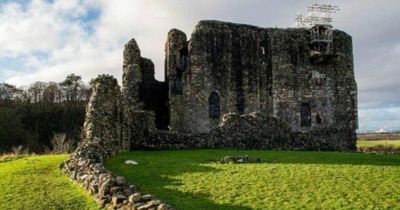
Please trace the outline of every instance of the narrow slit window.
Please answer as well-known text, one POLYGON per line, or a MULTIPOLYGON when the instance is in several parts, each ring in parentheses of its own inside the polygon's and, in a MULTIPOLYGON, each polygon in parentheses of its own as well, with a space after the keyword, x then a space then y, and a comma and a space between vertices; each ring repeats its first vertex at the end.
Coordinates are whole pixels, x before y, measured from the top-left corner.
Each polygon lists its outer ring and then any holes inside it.
POLYGON ((320 113, 317 113, 316 118, 316 122, 317 124, 321 124, 322 122, 322 120, 319 114, 320 113))
POLYGON ((308 103, 303 103, 301 106, 301 127, 310 127, 311 125, 311 111, 310 104, 308 103))
POLYGON ((220 98, 218 93, 214 91, 214 92, 211 93, 209 97, 209 117, 213 119, 219 119, 220 115, 220 98))

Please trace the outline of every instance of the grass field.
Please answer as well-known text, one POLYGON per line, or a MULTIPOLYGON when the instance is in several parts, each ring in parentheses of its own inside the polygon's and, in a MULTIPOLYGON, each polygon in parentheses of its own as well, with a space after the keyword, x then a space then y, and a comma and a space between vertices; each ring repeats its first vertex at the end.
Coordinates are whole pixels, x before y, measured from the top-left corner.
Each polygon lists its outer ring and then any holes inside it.
MULTIPOLYGON (((376 155, 352 153, 311 152, 253 151, 223 150, 205 150, 189 151, 133 152, 121 154, 113 158, 106 163, 107 167, 118 174, 126 176, 131 182, 137 184, 145 193, 150 193, 180 209, 246 210, 251 209, 394 209, 400 209, 400 155, 376 155), (220 164, 210 163, 208 159, 218 159, 228 155, 246 155, 267 159, 268 163, 256 164, 220 164), (127 166, 122 163, 128 159, 139 161, 139 165, 133 166, 127 166)), ((17 209, 69 209, 73 210, 88 209, 98 209, 91 196, 82 189, 78 184, 71 182, 67 176, 58 169, 59 165, 69 155, 44 155, 46 156, 14 157, 0 156, 0 210, 17 209)), ((357 146, 373 146, 377 144, 384 144, 384 141, 359 141, 357 146)), ((399 145, 400 141, 387 141, 391 144, 399 145)))
POLYGON ((357 141, 357 147, 371 147, 379 145, 388 146, 400 147, 400 140, 361 140, 357 141))
POLYGON ((69 156, 67 155, 48 155, 44 156, 34 156, 0 160, 0 210, 23 210, 27 209, 31 210, 66 209, 99 209, 92 198, 79 185, 72 182, 59 168, 59 164, 69 156))
POLYGON ((107 161, 106 167, 118 174, 125 176, 132 182, 138 185, 144 192, 153 194, 178 209, 189 210, 197 209, 206 210, 288 209, 400 209, 400 155, 378 155, 351 153, 313 152, 248 151, 228 150, 202 150, 192 151, 131 152, 118 155, 107 161), (221 158, 227 155, 247 155, 267 159, 270 163, 254 164, 223 164, 209 163, 209 159, 221 158), (136 160, 140 164, 133 166, 128 166, 123 164, 127 159, 136 160))

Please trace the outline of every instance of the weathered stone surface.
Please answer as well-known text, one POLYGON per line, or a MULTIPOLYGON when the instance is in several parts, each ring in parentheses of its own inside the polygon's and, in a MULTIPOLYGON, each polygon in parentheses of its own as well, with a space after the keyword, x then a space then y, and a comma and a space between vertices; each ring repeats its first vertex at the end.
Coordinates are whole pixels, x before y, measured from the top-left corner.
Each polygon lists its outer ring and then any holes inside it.
POLYGON ((139 99, 139 85, 143 79, 141 68, 141 59, 140 50, 135 40, 133 39, 125 45, 124 54, 123 68, 122 89, 122 105, 123 111, 122 132, 123 142, 128 142, 123 146, 128 149, 130 148, 130 144, 134 131, 132 130, 133 126, 131 120, 132 119, 134 110, 143 109, 143 103, 139 99))
POLYGON ((156 209, 160 204, 159 202, 155 200, 150 200, 152 201, 149 201, 143 205, 137 208, 139 210, 143 210, 152 209, 152 208, 156 209))
POLYGON ((168 102, 169 100, 170 118, 170 126, 179 132, 185 131, 182 128, 184 127, 185 107, 185 98, 183 95, 184 82, 184 78, 186 75, 188 67, 188 44, 187 39, 185 33, 181 31, 176 29, 171 29, 168 34, 167 39, 165 46, 165 79, 168 83, 169 89, 169 95, 168 102))
MULTIPOLYGON (((354 134, 357 127, 357 88, 354 75, 351 37, 342 31, 334 30, 333 35, 333 48, 329 58, 316 62, 312 59, 313 53, 310 44, 311 36, 308 29, 298 28, 279 29, 275 28, 262 28, 253 26, 214 21, 201 21, 196 27, 188 43, 183 33, 173 29, 169 34, 166 46, 166 71, 170 88, 170 103, 171 129, 180 132, 209 132, 218 126, 222 119, 223 115, 228 113, 247 114, 254 112, 266 113, 290 126, 292 131, 318 135, 318 130, 341 132, 329 134, 345 137, 341 140, 335 138, 340 145, 349 145, 354 141, 353 134, 343 130, 351 129, 354 134), (218 96, 218 118, 210 117, 210 101, 212 93, 218 96), (302 106, 309 107, 310 126, 301 125, 302 106), (172 88, 176 79, 182 79, 182 93, 176 94, 172 88), (180 67, 187 59, 188 65, 183 69, 182 78, 177 78, 180 67), (188 52, 180 51, 186 47, 187 42, 188 52)), ((344 149, 354 149, 353 145, 344 149)))
POLYGON ((121 109, 120 98, 120 88, 116 79, 111 76, 105 75, 101 75, 92 81, 92 94, 89 100, 86 111, 86 117, 83 131, 85 141, 98 141, 105 146, 105 150, 111 154, 119 151, 121 143, 120 134, 121 131, 120 126, 120 113, 121 109), (106 141, 101 141, 101 139, 106 139, 106 141))
POLYGON ((123 142, 133 142, 132 146, 128 144, 124 148, 136 148, 136 145, 141 144, 140 142, 135 142, 134 140, 140 141, 141 138, 136 137, 141 135, 141 128, 137 128, 138 122, 140 123, 143 117, 141 112, 145 111, 149 112, 149 117, 151 117, 151 123, 154 123, 158 129, 167 129, 168 127, 169 115, 167 102, 168 100, 168 85, 164 82, 156 81, 154 77, 154 63, 149 59, 141 57, 140 50, 135 40, 133 39, 125 45, 124 56, 122 96, 123 110, 123 120, 122 124, 123 130, 123 142))
MULTIPOLYGON (((120 90, 116 79, 106 75, 102 75, 92 81, 92 94, 88 103, 85 123, 84 128, 84 141, 69 158, 60 166, 64 171, 70 175, 71 179, 78 181, 91 193, 96 197, 96 201, 103 207, 125 209, 132 209, 133 203, 128 201, 128 197, 134 193, 138 194, 137 188, 131 184, 122 176, 116 176, 104 168, 103 164, 104 160, 119 152, 127 150, 128 143, 124 143, 121 134, 121 108, 123 107, 120 102, 121 99, 120 90)), ((152 197, 146 200, 140 196, 141 200, 160 202, 152 197)), ((145 124, 147 128, 155 126, 149 125, 154 123, 154 117, 149 124, 145 124)))
POLYGON ((128 199, 129 201, 129 202, 133 203, 137 203, 138 202, 141 200, 142 196, 140 193, 135 193, 131 195, 130 195, 128 199))
POLYGON ((286 144, 291 140, 291 131, 288 125, 277 119, 265 113, 260 113, 254 112, 252 113, 243 115, 239 115, 234 113, 230 113, 223 115, 220 125, 215 129, 214 134, 219 140, 220 142, 224 142, 224 147, 238 148, 242 148, 246 149, 250 148, 255 149, 284 149, 286 144))
POLYGON ((316 58, 310 42, 311 38, 310 31, 304 28, 292 28, 284 29, 259 27, 215 21, 202 21, 197 25, 188 42, 185 33, 173 28, 168 34, 165 50, 166 55, 165 66, 166 83, 159 83, 154 80, 154 66, 149 59, 141 58, 137 44, 133 41, 127 44, 124 56, 124 66, 136 62, 141 71, 131 76, 135 78, 125 79, 128 88, 136 91, 124 92, 123 99, 135 96, 135 100, 127 101, 124 112, 130 112, 124 116, 124 133, 130 133, 127 138, 132 142, 131 148, 155 147, 162 144, 161 148, 213 147, 218 144, 230 147, 268 149, 273 149, 355 150, 355 130, 357 126, 357 89, 354 75, 351 37, 342 31, 333 30, 333 48, 331 53, 316 58), (253 112, 269 116, 270 123, 266 127, 251 122, 253 112), (153 115, 157 129, 170 127, 173 132, 168 134, 160 131, 154 131, 150 122, 153 115), (307 136, 313 139, 309 143, 295 140, 296 136, 307 136), (232 122, 227 126, 219 126, 224 120, 224 116, 230 116, 232 122), (188 140, 187 136, 207 136, 203 139, 188 140), (168 146, 166 142, 172 142, 167 138, 179 135, 172 145, 168 146), (235 130, 237 128, 252 130, 245 135, 235 130), (302 118, 308 121, 309 125, 302 124, 302 118), (219 143, 211 139, 217 135, 219 143), (198 140, 204 144, 193 144, 198 140), (155 139, 165 141, 157 143, 155 139), (268 131, 259 132, 261 128, 268 131), (143 109, 150 113, 142 113, 143 109), (184 138, 189 142, 181 142, 184 138))
POLYGON ((169 207, 165 204, 160 204, 157 208, 157 210, 167 210, 168 208, 169 207))
POLYGON ((125 199, 127 198, 123 195, 115 195, 117 196, 113 196, 112 199, 112 203, 115 207, 116 206, 120 204, 123 203, 124 199, 125 199))

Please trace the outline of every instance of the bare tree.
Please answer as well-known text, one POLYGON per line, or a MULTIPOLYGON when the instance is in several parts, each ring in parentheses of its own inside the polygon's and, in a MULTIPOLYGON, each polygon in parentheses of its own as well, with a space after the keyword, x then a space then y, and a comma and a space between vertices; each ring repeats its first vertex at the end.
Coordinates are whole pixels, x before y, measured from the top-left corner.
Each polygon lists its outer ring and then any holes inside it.
POLYGON ((63 133, 58 133, 60 134, 55 134, 52 139, 51 142, 53 148, 53 152, 57 154, 67 153, 72 151, 73 149, 73 142, 68 139, 67 140, 67 135, 63 133))
POLYGON ((30 86, 28 90, 29 94, 30 94, 33 101, 30 102, 37 103, 41 102, 43 98, 43 94, 46 87, 46 83, 38 81, 39 82, 36 82, 31 85, 30 86))
POLYGON ((53 82, 48 82, 46 86, 43 93, 43 101, 47 103, 54 104, 52 103, 60 102, 56 100, 60 99, 59 98, 59 87, 57 83, 53 82))

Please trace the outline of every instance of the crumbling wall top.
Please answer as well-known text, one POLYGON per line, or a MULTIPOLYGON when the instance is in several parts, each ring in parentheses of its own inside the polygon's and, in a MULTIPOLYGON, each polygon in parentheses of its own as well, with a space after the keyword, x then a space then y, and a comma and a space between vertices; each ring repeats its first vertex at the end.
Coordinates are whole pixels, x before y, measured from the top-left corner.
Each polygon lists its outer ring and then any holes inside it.
POLYGON ((124 61, 123 62, 124 66, 130 64, 135 64, 133 63, 139 64, 141 59, 141 53, 137 43, 135 39, 131 39, 125 46, 123 58, 124 61))

